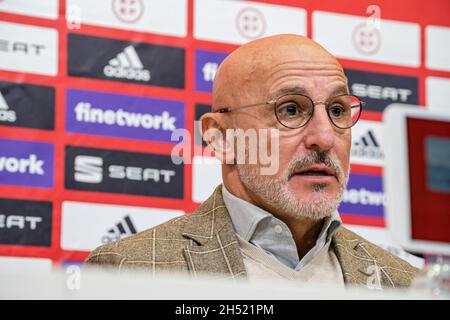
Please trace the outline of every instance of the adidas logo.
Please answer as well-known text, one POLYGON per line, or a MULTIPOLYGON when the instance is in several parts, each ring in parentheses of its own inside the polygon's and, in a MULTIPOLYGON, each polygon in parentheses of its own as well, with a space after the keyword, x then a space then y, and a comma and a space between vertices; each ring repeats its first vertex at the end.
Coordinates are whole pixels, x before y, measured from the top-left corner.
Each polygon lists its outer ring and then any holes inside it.
POLYGON ((149 81, 151 77, 149 70, 145 69, 134 47, 132 45, 128 46, 114 58, 109 61, 107 65, 103 69, 105 76, 113 78, 117 78, 134 80, 143 81, 149 81))
POLYGON ((1 92, 0 93, 0 122, 15 122, 17 118, 16 116, 16 112, 12 110, 9 110, 9 107, 1 92))
POLYGON ((384 155, 376 138, 372 130, 369 130, 357 140, 353 142, 353 145, 351 151, 352 156, 364 157, 368 158, 377 159, 384 159, 384 155))
POLYGON ((137 233, 136 229, 129 215, 127 215, 112 228, 107 231, 107 234, 102 237, 102 243, 105 243, 104 244, 119 240, 127 236, 130 236, 137 233))

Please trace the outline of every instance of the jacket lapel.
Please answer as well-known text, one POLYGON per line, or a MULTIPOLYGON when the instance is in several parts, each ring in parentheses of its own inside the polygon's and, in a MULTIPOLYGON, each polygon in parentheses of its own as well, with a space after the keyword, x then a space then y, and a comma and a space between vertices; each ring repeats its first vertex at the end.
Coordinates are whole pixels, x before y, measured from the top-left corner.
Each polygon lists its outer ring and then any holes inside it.
POLYGON ((372 289, 382 290, 384 286, 391 286, 383 280, 382 271, 380 267, 380 261, 374 258, 375 254, 372 254, 367 242, 352 232, 340 226, 336 231, 333 237, 333 243, 336 255, 339 261, 346 284, 352 286, 363 286, 372 289))
POLYGON ((207 274, 217 277, 218 274, 222 278, 240 278, 246 276, 245 269, 238 241, 236 237, 232 222, 222 198, 221 185, 216 188, 212 196, 208 199, 193 213, 184 227, 182 235, 186 238, 191 240, 189 245, 184 249, 184 253, 188 267, 193 277, 198 277, 199 274, 207 274))

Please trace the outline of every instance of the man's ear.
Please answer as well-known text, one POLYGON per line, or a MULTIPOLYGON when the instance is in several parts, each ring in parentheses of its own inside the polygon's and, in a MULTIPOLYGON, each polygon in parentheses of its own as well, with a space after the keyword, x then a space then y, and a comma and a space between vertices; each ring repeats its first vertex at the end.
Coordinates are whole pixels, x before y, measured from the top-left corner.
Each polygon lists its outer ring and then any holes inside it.
POLYGON ((223 163, 234 163, 234 153, 229 150, 225 135, 226 133, 227 123, 223 118, 223 114, 219 113, 210 112, 205 114, 201 117, 199 122, 200 130, 202 138, 214 152, 215 157, 219 159, 223 163))

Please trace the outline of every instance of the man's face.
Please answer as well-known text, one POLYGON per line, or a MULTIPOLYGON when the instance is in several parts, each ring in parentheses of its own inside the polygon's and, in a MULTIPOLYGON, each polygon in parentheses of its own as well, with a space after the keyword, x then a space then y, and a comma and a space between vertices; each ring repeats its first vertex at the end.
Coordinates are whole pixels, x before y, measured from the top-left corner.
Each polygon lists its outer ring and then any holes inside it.
MULTIPOLYGON (((239 176, 244 186, 252 193, 259 205, 277 214, 288 217, 299 216, 316 219, 320 219, 331 214, 337 207, 348 180, 349 168, 349 158, 351 143, 351 129, 338 129, 330 121, 324 104, 316 104, 311 120, 304 127, 296 129, 285 128, 278 122, 271 107, 264 106, 240 112, 235 119, 235 126, 242 129, 257 128, 275 128, 280 130, 278 165, 278 172, 273 175, 261 175, 260 164, 238 164, 237 168, 239 176)), ((348 93, 347 82, 340 66, 331 58, 324 57, 315 59, 291 59, 272 64, 269 74, 263 74, 255 82, 264 89, 265 94, 256 94, 249 103, 261 102, 276 98, 287 92, 303 94, 310 97, 314 101, 324 102, 340 94, 348 93)), ((246 148, 259 148, 251 145, 246 148)))

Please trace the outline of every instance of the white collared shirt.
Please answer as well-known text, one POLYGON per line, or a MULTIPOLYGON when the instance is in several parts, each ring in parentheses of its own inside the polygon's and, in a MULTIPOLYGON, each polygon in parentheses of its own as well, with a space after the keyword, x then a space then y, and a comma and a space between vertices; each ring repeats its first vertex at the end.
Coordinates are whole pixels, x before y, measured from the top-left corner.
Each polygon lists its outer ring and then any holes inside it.
POLYGON ((330 241, 333 234, 339 225, 341 225, 341 220, 337 211, 333 212, 330 217, 325 218, 323 226, 315 245, 301 260, 299 259, 297 247, 290 230, 285 223, 265 210, 235 196, 228 191, 224 185, 222 185, 222 190, 224 202, 230 215, 236 233, 244 240, 260 248, 270 255, 274 257, 285 265, 297 271, 301 270, 305 265, 318 255, 322 248, 330 241))

